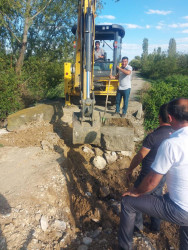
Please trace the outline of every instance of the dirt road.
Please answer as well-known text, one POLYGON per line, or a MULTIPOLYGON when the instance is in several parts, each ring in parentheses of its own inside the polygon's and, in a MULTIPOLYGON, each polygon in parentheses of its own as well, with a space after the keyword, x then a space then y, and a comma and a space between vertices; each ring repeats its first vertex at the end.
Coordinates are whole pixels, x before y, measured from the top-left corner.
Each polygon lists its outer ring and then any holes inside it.
POLYGON ((132 74, 132 86, 130 96, 130 101, 137 101, 139 98, 142 91, 146 91, 146 90, 149 86, 150 84, 142 79, 139 73, 140 72, 133 71, 132 74))
MULTIPOLYGON (((72 112, 79 109, 74 106, 72 107, 63 109, 64 115, 61 120, 56 121, 52 124, 43 122, 33 123, 27 125, 19 131, 3 134, 4 130, 0 130, 0 239, 0 249, 57 249, 102 250, 113 250, 117 249, 117 233, 118 229, 121 193, 127 188, 124 174, 129 164, 133 152, 115 152, 116 159, 113 163, 109 164, 102 170, 95 168, 91 163, 93 158, 104 154, 102 149, 90 145, 72 146, 72 112)), ((168 249, 173 246, 176 250, 178 241, 176 234, 176 229, 166 222, 162 226, 162 232, 158 235, 153 235, 145 228, 143 237, 134 239, 136 245, 135 249, 168 249)), ((131 94, 131 100, 136 100, 140 90, 146 87, 146 83, 133 72, 133 86, 131 94)), ((143 130, 142 125, 142 121, 138 121, 133 117, 137 123, 138 129, 143 130)), ((133 181, 138 174, 139 169, 135 169, 133 181)))

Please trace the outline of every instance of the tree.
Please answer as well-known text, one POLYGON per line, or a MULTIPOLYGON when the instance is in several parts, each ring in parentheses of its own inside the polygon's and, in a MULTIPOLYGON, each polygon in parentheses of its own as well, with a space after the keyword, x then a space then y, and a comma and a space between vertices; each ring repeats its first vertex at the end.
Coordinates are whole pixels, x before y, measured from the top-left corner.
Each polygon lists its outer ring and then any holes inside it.
POLYGON ((138 56, 134 56, 136 57, 132 60, 131 60, 130 64, 133 68, 135 70, 140 70, 141 66, 141 58, 138 56))
POLYGON ((148 40, 149 39, 145 38, 144 37, 142 47, 143 51, 142 58, 146 58, 148 55, 148 40))
POLYGON ((135 58, 133 59, 140 60, 141 60, 141 57, 139 56, 135 56, 135 58))
POLYGON ((161 47, 158 47, 157 50, 157 54, 160 55, 161 55, 162 49, 161 51, 161 47))
POLYGON ((4 8, 4 5, 0 6, 0 21, 3 27, 7 32, 4 38, 10 49, 17 57, 16 66, 16 70, 17 74, 20 74, 24 60, 25 52, 32 54, 44 48, 51 49, 57 48, 58 46, 63 45, 62 41, 67 41, 70 37, 70 28, 73 23, 73 20, 75 20, 77 8, 77 0, 70 1, 54 0, 55 1, 49 0, 19 0, 15 2, 10 0, 9 2, 9 8, 4 8))
POLYGON ((174 38, 171 38, 169 42, 168 52, 168 56, 171 57, 175 56, 176 54, 176 42, 174 38))

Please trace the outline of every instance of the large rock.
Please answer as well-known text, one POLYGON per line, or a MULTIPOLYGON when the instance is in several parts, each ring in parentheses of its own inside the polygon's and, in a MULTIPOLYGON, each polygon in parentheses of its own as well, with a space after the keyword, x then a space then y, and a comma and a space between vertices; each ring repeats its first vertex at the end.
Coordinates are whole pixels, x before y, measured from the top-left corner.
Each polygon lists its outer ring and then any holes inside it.
POLYGON ((40 104, 36 105, 36 106, 21 110, 9 116, 8 116, 7 120, 8 120, 7 130, 10 131, 15 131, 25 124, 34 121, 44 121, 53 122, 58 119, 60 119, 63 115, 62 104, 59 102, 50 102, 47 104, 40 104))
POLYGON ((114 163, 117 159, 118 158, 116 153, 115 152, 111 152, 109 153, 105 153, 104 155, 106 160, 108 164, 110 164, 114 163))
POLYGON ((41 227, 43 231, 46 231, 48 227, 49 226, 47 217, 43 215, 41 218, 40 223, 41 223, 41 227))
POLYGON ((123 127, 107 126, 103 126, 105 127, 101 127, 101 143, 102 147, 108 150, 113 151, 133 151, 134 149, 135 144, 134 141, 134 129, 129 127, 123 127))
POLYGON ((103 157, 99 156, 98 156, 94 157, 94 158, 92 162, 94 166, 100 170, 104 169, 106 166, 106 161, 103 157))

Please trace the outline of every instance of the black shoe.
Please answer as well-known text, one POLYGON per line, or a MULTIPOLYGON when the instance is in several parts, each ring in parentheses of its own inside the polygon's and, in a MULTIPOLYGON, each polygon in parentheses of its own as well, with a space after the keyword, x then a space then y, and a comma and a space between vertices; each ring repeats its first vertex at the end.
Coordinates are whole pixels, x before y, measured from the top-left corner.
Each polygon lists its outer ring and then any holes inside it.
POLYGON ((149 228, 152 233, 154 234, 158 234, 160 231, 160 229, 155 228, 154 229, 151 225, 150 228, 149 228))
POLYGON ((154 234, 158 234, 160 231, 160 227, 153 227, 150 223, 146 222, 145 221, 144 226, 148 229, 154 234))
POLYGON ((133 236, 138 237, 142 235, 142 230, 141 230, 135 226, 134 228, 133 235, 133 236))

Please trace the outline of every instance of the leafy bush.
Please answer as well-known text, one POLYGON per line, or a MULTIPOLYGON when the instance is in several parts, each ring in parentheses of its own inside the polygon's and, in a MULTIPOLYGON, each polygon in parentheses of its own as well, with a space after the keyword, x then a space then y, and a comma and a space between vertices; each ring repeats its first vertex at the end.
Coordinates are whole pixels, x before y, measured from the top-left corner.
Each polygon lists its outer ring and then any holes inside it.
POLYGON ((26 61, 24 67, 23 66, 22 79, 22 98, 25 100, 24 103, 26 106, 30 103, 46 98, 52 98, 57 96, 61 96, 62 97, 64 93, 60 93, 63 92, 63 70, 62 63, 58 61, 52 62, 54 61, 51 62, 47 59, 43 58, 43 60, 40 59, 36 57, 30 57, 28 61, 26 61))
POLYGON ((146 58, 142 58, 141 63, 141 68, 140 72, 144 77, 156 80, 159 79, 164 79, 164 78, 173 74, 182 74, 187 75, 188 73, 188 55, 178 55, 178 54, 172 58, 173 57, 169 57, 164 53, 160 54, 154 53, 153 54, 149 54, 146 58))
POLYGON ((136 69, 136 71, 141 69, 141 61, 138 57, 138 59, 135 59, 131 60, 130 64, 135 71, 136 69))
POLYGON ((5 119, 7 116, 9 114, 16 111, 17 110, 21 107, 20 100, 19 87, 18 80, 13 70, 9 69, 11 70, 3 71, 1 71, 0 86, 0 120, 5 119))
POLYGON ((14 112, 20 108, 28 107, 30 105, 42 99, 49 98, 60 97, 64 97, 63 69, 63 63, 58 60, 51 61, 49 58, 41 58, 33 56, 26 60, 23 67, 21 76, 17 76, 14 70, 15 69, 11 69, 11 63, 10 56, 5 55, 0 53, 0 70, 1 74, 0 85, 0 120, 5 119, 10 113, 14 112))
POLYGON ((145 121, 144 123, 146 130, 155 129, 158 125, 158 115, 159 109, 162 104, 166 103, 175 98, 184 97, 188 97, 188 76, 180 75, 171 75, 173 76, 166 77, 164 81, 153 81, 152 86, 146 94, 144 95, 143 100, 143 105, 145 112, 145 121))

